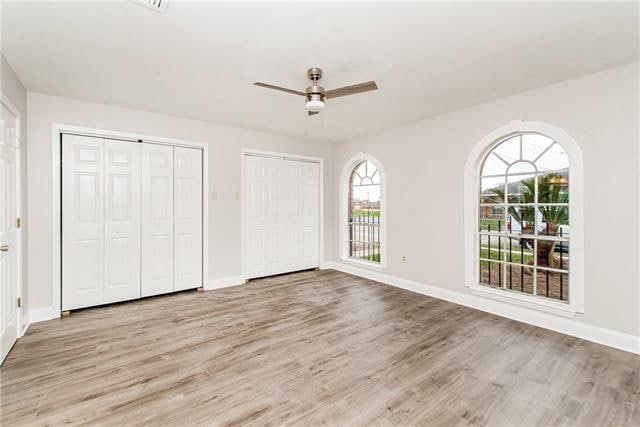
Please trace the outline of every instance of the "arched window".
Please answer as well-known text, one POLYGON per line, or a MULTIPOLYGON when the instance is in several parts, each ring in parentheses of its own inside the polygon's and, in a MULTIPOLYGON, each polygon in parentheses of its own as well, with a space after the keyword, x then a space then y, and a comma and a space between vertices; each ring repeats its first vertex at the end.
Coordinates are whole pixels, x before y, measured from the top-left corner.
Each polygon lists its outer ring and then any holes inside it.
POLYGON ((341 218, 343 222, 342 245, 342 258, 346 260, 360 262, 375 266, 383 266, 386 260, 384 253, 384 235, 385 231, 383 205, 384 193, 384 173, 381 169, 379 163, 369 155, 361 153, 348 162, 342 174, 343 186, 343 197, 341 209, 342 213, 341 218))
POLYGON ((512 296, 518 299, 569 311, 582 311, 582 291, 581 274, 573 274, 573 267, 581 268, 582 252, 582 213, 572 194, 577 180, 581 195, 581 167, 574 171, 575 162, 560 141, 551 134, 535 130, 535 126, 523 126, 520 122, 520 129, 492 140, 477 156, 473 183, 475 190, 473 218, 475 223, 472 233, 474 249, 473 260, 474 266, 473 287, 512 296), (580 263, 573 261, 577 251, 580 263))

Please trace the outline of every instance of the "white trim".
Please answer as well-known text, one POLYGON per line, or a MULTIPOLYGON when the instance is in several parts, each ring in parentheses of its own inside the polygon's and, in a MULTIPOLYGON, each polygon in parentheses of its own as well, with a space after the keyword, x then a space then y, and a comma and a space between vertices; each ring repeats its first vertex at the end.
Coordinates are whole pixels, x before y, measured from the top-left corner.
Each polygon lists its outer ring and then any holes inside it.
POLYGON ((52 187, 52 258, 53 262, 52 277, 52 304, 58 318, 62 310, 61 303, 61 254, 60 245, 61 241, 60 212, 61 204, 60 181, 60 156, 61 134, 68 133, 111 139, 120 139, 135 142, 141 141, 150 143, 202 149, 203 169, 203 180, 202 185, 203 203, 202 207, 203 211, 203 234, 203 286, 207 283, 209 266, 208 257, 209 234, 208 236, 209 212, 209 145, 206 143, 125 132, 100 129, 57 123, 52 123, 52 175, 51 179, 52 187))
POLYGON ((465 264, 465 284, 472 293, 496 299, 495 293, 490 291, 482 292, 478 291, 479 273, 477 258, 477 242, 479 170, 486 153, 492 149, 496 143, 511 135, 522 133, 538 133, 549 137, 562 146, 569 156, 570 192, 569 196, 571 235, 571 242, 569 304, 563 304, 566 308, 559 311, 557 302, 535 297, 527 297, 511 292, 501 291, 504 295, 498 296, 502 301, 509 300, 514 304, 529 308, 535 307, 541 310, 565 316, 585 312, 584 301, 584 239, 583 158, 580 146, 571 136, 561 129, 548 123, 531 121, 515 120, 489 133, 476 144, 466 160, 464 174, 464 232, 465 264))
MULTIPOLYGON (((15 183, 16 197, 16 218, 20 218, 24 225, 22 206, 22 154, 22 136, 21 131, 22 121, 21 114, 19 110, 1 90, 0 92, 0 101, 14 116, 16 120, 15 153, 16 164, 15 169, 16 179, 15 183)), ((22 264, 23 259, 22 255, 23 247, 23 225, 16 230, 16 262, 17 266, 16 277, 16 298, 22 298, 23 265, 22 264)), ((19 338, 23 336, 24 331, 22 322, 24 315, 27 311, 26 307, 17 307, 16 314, 16 320, 17 326, 16 337, 19 338)))
POLYGON ((266 151, 262 150, 246 148, 241 148, 240 157, 241 167, 240 173, 241 189, 240 194, 241 216, 240 224, 242 277, 247 277, 245 234, 246 225, 245 210, 245 159, 247 155, 255 155, 293 160, 298 160, 316 162, 319 164, 318 185, 319 235, 319 267, 324 264, 324 230, 325 226, 324 211, 324 158, 318 157, 299 155, 287 153, 266 151))
POLYGON ((340 188, 339 211, 339 228, 340 232, 339 239, 339 254, 342 262, 360 265, 365 268, 370 268, 376 270, 386 269, 387 265, 387 221, 388 213, 386 205, 386 196, 387 176, 381 162, 377 160, 374 156, 364 152, 359 152, 346 162, 341 172, 339 184, 340 188), (358 260, 350 257, 348 247, 348 235, 349 231, 348 227, 348 211, 349 183, 351 174, 354 167, 362 161, 370 161, 375 165, 380 175, 380 208, 381 212, 380 221, 380 263, 371 262, 363 260, 358 260))
POLYGON ((502 302, 466 293, 429 285, 379 272, 372 271, 338 262, 327 262, 322 268, 336 270, 407 290, 465 306, 540 327, 633 353, 640 354, 640 337, 558 316, 541 312, 537 309, 516 306, 510 302, 502 302))
POLYGON ((476 284, 470 284, 469 289, 472 294, 520 306, 545 312, 552 314, 570 318, 574 317, 575 313, 566 303, 544 299, 530 295, 516 292, 506 292, 502 290, 476 284))
POLYGON ((366 260, 359 259, 350 257, 342 257, 341 262, 345 264, 350 264, 356 267, 364 268, 373 270, 378 271, 383 271, 385 268, 385 266, 381 265, 383 263, 378 263, 366 260))
POLYGON ((216 279, 211 279, 204 285, 204 290, 211 290, 224 288, 233 286, 242 285, 246 283, 244 276, 240 275, 236 276, 225 277, 216 279))
POLYGON ((60 317, 60 313, 56 306, 49 307, 45 307, 36 309, 29 310, 29 325, 31 324, 49 320, 60 317))

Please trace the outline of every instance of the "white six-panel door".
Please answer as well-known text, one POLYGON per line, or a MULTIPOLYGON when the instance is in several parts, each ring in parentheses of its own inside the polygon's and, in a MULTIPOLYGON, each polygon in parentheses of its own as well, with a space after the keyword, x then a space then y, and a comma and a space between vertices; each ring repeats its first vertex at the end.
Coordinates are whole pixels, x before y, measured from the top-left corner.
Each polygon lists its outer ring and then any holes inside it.
POLYGON ((266 226, 267 222, 266 215, 266 203, 265 196, 266 178, 265 171, 266 163, 262 157, 245 156, 244 160, 245 180, 245 225, 245 265, 247 278, 258 277, 267 275, 266 270, 266 226))
POLYGON ((244 157, 245 167, 245 267, 247 278, 266 276, 304 269, 319 267, 319 163, 248 155, 244 157))
POLYGON ((140 191, 140 144, 123 141, 104 139, 105 167, 105 264, 104 303, 109 303, 139 298, 141 294, 140 289, 141 270, 140 237, 141 232, 140 191))
POLYGON ((287 255, 287 270, 292 271, 317 267, 319 263, 319 246, 318 167, 318 163, 285 160, 286 175, 285 182, 287 189, 288 201, 286 214, 287 218, 287 236, 289 240, 287 255))
POLYGON ((288 224, 285 211, 286 203, 286 195, 284 183, 284 165, 282 159, 263 158, 265 169, 266 227, 266 266, 265 275, 272 275, 282 273, 287 271, 287 242, 286 233, 288 224))
POLYGON ((63 222, 62 227, 64 234, 62 252, 62 278, 63 282, 62 309, 66 310, 102 304, 104 293, 104 186, 104 143, 103 139, 73 135, 64 135, 62 143, 62 160, 63 164, 62 183, 62 212, 63 222))
POLYGON ((198 149, 174 147, 174 196, 175 200, 174 219, 175 235, 174 244, 174 290, 183 290, 202 286, 202 189, 202 151, 198 149))
POLYGON ((18 252, 18 232, 16 224, 18 202, 17 185, 18 181, 17 148, 18 119, 2 103, 0 119, 0 362, 1 364, 16 340, 18 335, 18 321, 17 298, 19 261, 18 252))
POLYGON ((141 296, 148 296, 172 292, 174 288, 174 233, 173 226, 174 194, 173 189, 174 183, 173 172, 174 158, 172 146, 142 143, 142 163, 142 277, 141 296))

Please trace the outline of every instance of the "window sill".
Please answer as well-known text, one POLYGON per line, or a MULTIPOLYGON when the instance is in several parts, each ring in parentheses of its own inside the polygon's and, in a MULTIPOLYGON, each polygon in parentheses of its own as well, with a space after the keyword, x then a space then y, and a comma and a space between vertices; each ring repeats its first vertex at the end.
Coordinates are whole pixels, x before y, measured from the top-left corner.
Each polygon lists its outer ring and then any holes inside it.
POLYGON ((554 301, 548 301, 538 297, 526 295, 490 288, 479 285, 468 285, 469 289, 472 294, 499 301, 560 316, 568 318, 574 317, 576 310, 568 304, 554 301))
POLYGON ((340 260, 345 263, 354 265, 359 267, 368 268, 374 270, 381 271, 386 268, 386 265, 379 263, 375 263, 370 261, 366 261, 348 257, 344 257, 340 260))

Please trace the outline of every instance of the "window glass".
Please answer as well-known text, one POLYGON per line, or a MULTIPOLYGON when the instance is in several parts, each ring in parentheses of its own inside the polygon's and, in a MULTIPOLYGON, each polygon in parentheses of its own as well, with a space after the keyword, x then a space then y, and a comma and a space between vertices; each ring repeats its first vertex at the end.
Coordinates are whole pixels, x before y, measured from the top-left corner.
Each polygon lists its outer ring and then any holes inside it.
POLYGON ((350 177, 349 198, 349 256, 364 261, 380 263, 381 259, 381 203, 381 189, 380 174, 373 162, 365 160, 354 166, 350 177))
POLYGON ((478 228, 480 284, 513 292, 517 292, 568 302, 570 246, 569 201, 569 160, 565 151, 558 143, 543 135, 532 133, 514 135, 496 144, 485 157, 479 178, 479 223, 478 228))

